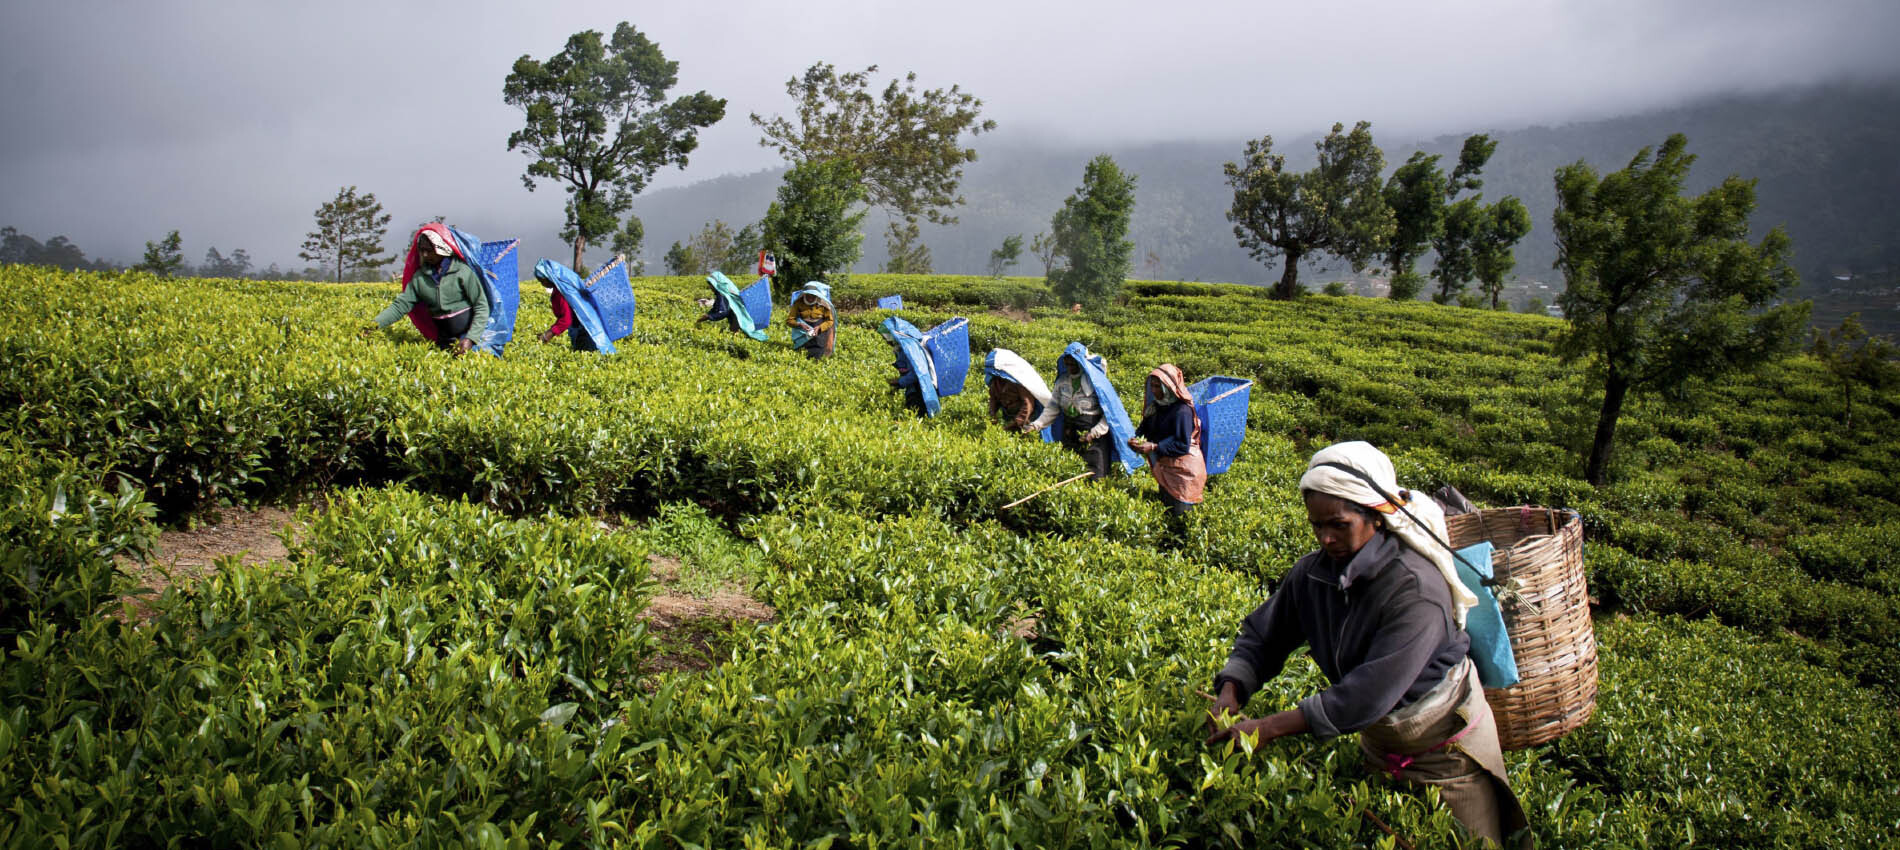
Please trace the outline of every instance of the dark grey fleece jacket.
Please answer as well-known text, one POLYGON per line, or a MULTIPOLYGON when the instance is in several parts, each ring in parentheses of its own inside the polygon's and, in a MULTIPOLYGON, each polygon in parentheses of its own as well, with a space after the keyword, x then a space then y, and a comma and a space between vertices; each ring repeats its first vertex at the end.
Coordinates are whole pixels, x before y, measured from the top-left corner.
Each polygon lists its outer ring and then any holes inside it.
POLYGON ((1423 696, 1468 654, 1469 636, 1453 624, 1449 587, 1431 563, 1387 532, 1379 531, 1342 568, 1321 550, 1299 560, 1267 601, 1242 621, 1227 664, 1214 680, 1216 694, 1226 680, 1237 684, 1242 704, 1282 670, 1287 656, 1302 644, 1310 646, 1312 656, 1332 686, 1298 703, 1315 736, 1330 737, 1361 729, 1423 696))

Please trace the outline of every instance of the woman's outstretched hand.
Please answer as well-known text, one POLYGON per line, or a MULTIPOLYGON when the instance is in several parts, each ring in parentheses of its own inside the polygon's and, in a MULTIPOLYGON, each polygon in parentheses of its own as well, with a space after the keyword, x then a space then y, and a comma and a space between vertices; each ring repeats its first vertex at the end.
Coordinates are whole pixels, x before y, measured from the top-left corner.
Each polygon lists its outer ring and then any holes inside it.
POLYGON ((1292 734, 1308 731, 1309 726, 1303 713, 1296 708, 1257 719, 1241 719, 1213 732, 1206 740, 1209 745, 1237 741, 1241 735, 1253 736, 1256 745, 1292 734))

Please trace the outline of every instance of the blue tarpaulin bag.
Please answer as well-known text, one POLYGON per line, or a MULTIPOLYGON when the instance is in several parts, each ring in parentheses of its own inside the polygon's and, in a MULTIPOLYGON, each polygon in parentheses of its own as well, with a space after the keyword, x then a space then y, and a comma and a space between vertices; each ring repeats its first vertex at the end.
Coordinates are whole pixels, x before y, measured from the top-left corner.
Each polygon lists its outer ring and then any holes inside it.
POLYGON ((891 295, 881 297, 877 299, 877 308, 887 310, 899 310, 903 309, 903 300, 901 295, 891 295))
POLYGON ((475 257, 483 272, 481 277, 490 299, 489 321, 477 348, 500 358, 505 346, 512 338, 519 301, 518 239, 483 242, 461 230, 451 227, 450 231, 464 256, 475 257))
POLYGON ((590 302, 608 342, 617 341, 631 334, 635 318, 637 305, 626 264, 621 258, 617 257, 599 270, 583 284, 582 293, 590 302))
POLYGON ((755 283, 741 292, 741 301, 752 319, 753 327, 763 332, 769 328, 772 313, 771 280, 770 276, 761 276, 755 283))
MULTIPOLYGON (((597 306, 579 275, 559 262, 544 258, 536 263, 535 278, 555 287, 572 309, 575 321, 568 331, 570 340, 576 350, 595 350, 609 355, 616 352, 612 339, 605 329, 597 306)), ((630 326, 631 315, 627 318, 630 326)))
POLYGON ((881 326, 884 335, 897 345, 899 355, 917 378, 919 388, 926 414, 933 417, 939 412, 941 403, 937 393, 933 366, 929 354, 924 347, 924 334, 913 325, 900 317, 893 316, 885 319, 881 326))
POLYGON ((959 316, 945 321, 925 333, 924 348, 931 358, 936 377, 935 386, 939 398, 960 394, 966 382, 970 364, 968 320, 959 316))
POLYGON ((1495 547, 1491 542, 1485 541, 1453 551, 1454 561, 1460 581, 1478 598, 1478 603, 1466 613, 1466 631, 1470 639, 1469 655, 1477 669, 1482 685, 1487 688, 1504 688, 1517 683, 1520 677, 1499 604, 1487 582, 1493 578, 1492 557, 1495 547))
POLYGON ((1195 411, 1201 425, 1203 457, 1207 474, 1212 475, 1225 472, 1233 462, 1245 435, 1247 412, 1252 382, 1246 379, 1223 376, 1212 376, 1190 385, 1189 390, 1195 401, 1195 411))

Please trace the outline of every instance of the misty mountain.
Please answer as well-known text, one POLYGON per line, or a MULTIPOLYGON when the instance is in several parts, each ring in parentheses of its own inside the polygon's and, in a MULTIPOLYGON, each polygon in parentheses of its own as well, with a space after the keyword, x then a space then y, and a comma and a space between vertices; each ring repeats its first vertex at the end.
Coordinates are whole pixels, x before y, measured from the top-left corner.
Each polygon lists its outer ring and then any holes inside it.
MULTIPOLYGON (((1606 172, 1623 167, 1642 147, 1659 145, 1671 132, 1684 132, 1697 159, 1688 188, 1700 192, 1732 173, 1757 179, 1759 207, 1753 220, 1760 231, 1781 223, 1794 238, 1797 265, 1810 292, 1843 285, 1833 277, 1841 274, 1892 288, 1900 260, 1900 122, 1900 81, 1876 86, 1840 85, 1769 96, 1733 97, 1631 116, 1548 127, 1472 128, 1498 139, 1498 150, 1482 175, 1487 200, 1514 194, 1530 208, 1536 228, 1518 247, 1518 274, 1527 279, 1558 282, 1550 223, 1554 202, 1553 171, 1581 159, 1606 172)), ((967 199, 954 226, 922 226, 937 271, 982 273, 990 252, 1008 235, 1044 232, 1053 213, 1080 182, 1083 166, 1096 153, 1107 152, 1139 180, 1132 230, 1134 277, 1263 283, 1279 277, 1278 265, 1256 263, 1237 244, 1225 216, 1232 196, 1221 175, 1221 163, 1240 158, 1246 139, 1096 147, 978 140, 979 161, 967 166, 962 190, 967 199)), ((641 197, 634 209, 646 222, 648 264, 715 218, 737 225, 758 221, 776 193, 781 170, 722 177, 641 197)), ((1386 155, 1387 172, 1417 149, 1445 155, 1445 168, 1454 163, 1464 134, 1422 140, 1379 138, 1377 124, 1372 129, 1386 155)), ((872 271, 884 261, 883 217, 874 210, 865 225, 865 255, 855 270, 872 271)), ((1290 168, 1311 168, 1317 135, 1275 136, 1275 149, 1288 155, 1290 168)), ((1312 287, 1349 274, 1341 262, 1323 262, 1303 266, 1300 277, 1312 287)), ((1036 259, 1026 256, 1016 273, 1040 274, 1036 259)), ((1271 119, 1261 120, 1263 134, 1273 129, 1271 119)))

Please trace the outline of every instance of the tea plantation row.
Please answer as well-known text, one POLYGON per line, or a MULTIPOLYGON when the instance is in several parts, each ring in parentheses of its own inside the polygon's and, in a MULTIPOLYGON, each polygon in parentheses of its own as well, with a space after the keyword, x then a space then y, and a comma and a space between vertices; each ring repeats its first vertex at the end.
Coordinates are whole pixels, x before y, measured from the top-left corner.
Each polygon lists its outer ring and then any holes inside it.
MULTIPOLYGON (((1279 742, 1250 757, 1204 750, 1195 696, 1224 654, 1234 623, 1309 543, 1291 490, 1307 451, 1333 439, 1365 437, 1391 449, 1407 482, 1451 481, 1484 500, 1578 505, 1591 523, 1592 586, 1620 615, 1600 619, 1605 687, 1596 722, 1558 744, 1511 760, 1545 846, 1877 846, 1900 822, 1888 750, 1896 727, 1891 695, 1852 682, 1893 683, 1892 445, 1893 399, 1882 399, 1859 434, 1836 434, 1812 363, 1638 409, 1618 485, 1598 495, 1566 475, 1577 382, 1549 357, 1550 321, 1347 298, 1287 304, 1183 284, 1133 298, 1099 324, 1040 308, 1033 323, 972 314, 976 349, 1005 344, 1046 368, 1071 337, 1103 353, 1129 400, 1151 362, 1257 378, 1247 447, 1200 511, 1172 525, 1135 480, 1074 486, 1005 513, 998 506, 1072 472, 1073 458, 986 426, 977 381, 935 421, 912 420, 883 386, 890 360, 868 314, 847 317, 837 359, 816 363, 691 323, 696 280, 643 279, 637 336, 612 359, 519 344, 506 360, 448 360, 405 331, 366 341, 353 335, 389 289, 83 276, 10 269, 0 273, 0 390, 12 403, 0 456, 6 515, 6 603, 0 763, 16 847, 62 836, 77 844, 516 845, 625 842, 658 846, 1047 846, 1098 845, 1391 846, 1364 808, 1422 847, 1452 843, 1450 819, 1423 801, 1367 782, 1351 743, 1279 742), (681 500, 722 517, 763 552, 756 592, 780 611, 777 623, 734 633, 730 659, 706 674, 647 675, 645 554, 672 545, 666 525, 610 531, 577 514, 681 515, 681 500), (95 616, 117 592, 110 558, 199 507, 310 488, 401 483, 339 494, 284 565, 240 567, 160 600, 143 626, 95 616), (1688 623, 1642 611, 1716 617, 1688 623)), ((864 276, 852 285, 904 292, 920 325, 950 312, 929 288, 864 276)), ((1256 700, 1255 711, 1285 707, 1320 683, 1305 662, 1256 700)), ((520 337, 537 330, 539 297, 528 295, 520 337)))

